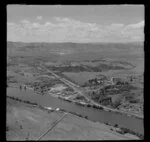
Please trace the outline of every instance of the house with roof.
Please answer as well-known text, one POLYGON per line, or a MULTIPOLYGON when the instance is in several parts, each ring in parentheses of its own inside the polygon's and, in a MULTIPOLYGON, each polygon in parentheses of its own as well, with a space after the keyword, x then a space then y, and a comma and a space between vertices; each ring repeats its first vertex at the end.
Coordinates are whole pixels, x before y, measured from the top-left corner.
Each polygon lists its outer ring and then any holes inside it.
POLYGON ((101 98, 99 101, 100 104, 104 105, 108 105, 112 103, 112 101, 111 97, 103 97, 105 98, 101 98))

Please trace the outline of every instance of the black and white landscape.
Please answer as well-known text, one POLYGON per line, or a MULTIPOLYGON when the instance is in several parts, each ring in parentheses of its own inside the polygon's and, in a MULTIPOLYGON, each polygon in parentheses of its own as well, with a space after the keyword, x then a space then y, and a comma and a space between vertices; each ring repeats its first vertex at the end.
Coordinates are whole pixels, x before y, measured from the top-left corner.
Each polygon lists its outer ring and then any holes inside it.
POLYGON ((143 91, 144 57, 144 6, 140 5, 100 5, 94 6, 90 5, 80 6, 75 6, 55 5, 51 6, 21 5, 8 5, 7 10, 7 111, 6 140, 100 140, 123 140, 144 139, 143 113, 144 95, 143 91))

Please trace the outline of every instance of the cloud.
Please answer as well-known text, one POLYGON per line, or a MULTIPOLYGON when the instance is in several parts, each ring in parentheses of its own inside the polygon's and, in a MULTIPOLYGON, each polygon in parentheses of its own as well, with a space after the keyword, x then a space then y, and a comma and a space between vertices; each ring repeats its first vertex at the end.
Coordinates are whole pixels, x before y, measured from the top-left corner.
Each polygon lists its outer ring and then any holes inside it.
POLYGON ((108 26, 107 25, 108 30, 113 30, 111 31, 115 30, 118 30, 124 27, 124 24, 114 24, 116 23, 112 24, 108 26))
POLYGON ((125 25, 121 23, 113 23, 110 25, 101 25, 96 23, 92 23, 84 22, 70 18, 66 17, 53 17, 53 22, 51 21, 47 21, 41 25, 38 21, 32 22, 28 20, 23 20, 17 23, 8 22, 7 25, 7 34, 8 39, 12 40, 14 36, 14 40, 18 40, 31 42, 33 41, 58 42, 70 42, 68 41, 77 42, 118 42, 122 41, 123 42, 144 40, 144 34, 143 29, 144 25, 144 21, 127 25, 125 25))
POLYGON ((124 38, 130 38, 131 41, 144 41, 144 21, 143 21, 133 24, 126 25, 122 30, 121 32, 124 38))
POLYGON ((37 16, 36 20, 37 19, 38 20, 42 20, 44 18, 41 16, 37 16))
POLYGON ((141 22, 134 24, 128 25, 128 27, 135 28, 143 28, 144 26, 144 21, 141 21, 141 22))

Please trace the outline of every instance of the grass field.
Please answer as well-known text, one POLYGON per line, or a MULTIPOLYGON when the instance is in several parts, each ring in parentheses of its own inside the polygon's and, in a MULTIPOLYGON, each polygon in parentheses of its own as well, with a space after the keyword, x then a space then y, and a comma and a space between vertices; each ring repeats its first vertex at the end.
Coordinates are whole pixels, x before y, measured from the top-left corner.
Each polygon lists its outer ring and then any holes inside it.
POLYGON ((77 73, 67 72, 62 73, 70 79, 76 82, 77 84, 82 85, 90 79, 94 78, 95 77, 101 73, 97 72, 81 72, 77 73))

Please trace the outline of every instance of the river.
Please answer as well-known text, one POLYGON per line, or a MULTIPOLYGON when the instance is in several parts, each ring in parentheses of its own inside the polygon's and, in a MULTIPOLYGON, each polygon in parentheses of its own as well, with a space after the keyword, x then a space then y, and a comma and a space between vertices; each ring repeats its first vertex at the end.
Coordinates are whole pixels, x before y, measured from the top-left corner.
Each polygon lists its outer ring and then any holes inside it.
POLYGON ((71 102, 67 102, 63 100, 53 97, 47 94, 47 95, 42 96, 37 94, 32 90, 29 89, 25 90, 21 90, 18 88, 14 88, 8 87, 7 90, 7 96, 10 96, 17 97, 23 100, 27 100, 33 102, 35 102, 41 105, 46 107, 61 108, 67 111, 72 112, 79 114, 80 114, 83 116, 88 116, 88 119, 93 121, 97 121, 102 123, 106 122, 111 125, 113 125, 117 124, 122 127, 124 127, 139 133, 144 134, 143 120, 138 118, 132 117, 131 117, 113 112, 110 112, 102 110, 97 110, 99 109, 85 107, 79 106, 71 102))

